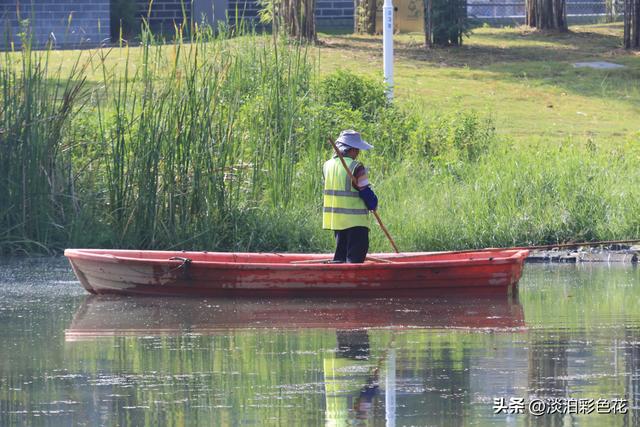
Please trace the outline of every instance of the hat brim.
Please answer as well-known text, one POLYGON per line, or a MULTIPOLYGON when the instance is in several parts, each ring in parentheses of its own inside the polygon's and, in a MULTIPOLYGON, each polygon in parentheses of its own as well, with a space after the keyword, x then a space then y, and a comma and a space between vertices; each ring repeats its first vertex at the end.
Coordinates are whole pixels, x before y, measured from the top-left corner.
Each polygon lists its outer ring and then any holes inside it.
POLYGON ((374 148, 375 147, 371 145, 365 141, 361 139, 358 141, 353 141, 345 142, 342 138, 338 138, 336 142, 338 142, 344 145, 361 150, 365 150, 363 151, 369 150, 374 148))

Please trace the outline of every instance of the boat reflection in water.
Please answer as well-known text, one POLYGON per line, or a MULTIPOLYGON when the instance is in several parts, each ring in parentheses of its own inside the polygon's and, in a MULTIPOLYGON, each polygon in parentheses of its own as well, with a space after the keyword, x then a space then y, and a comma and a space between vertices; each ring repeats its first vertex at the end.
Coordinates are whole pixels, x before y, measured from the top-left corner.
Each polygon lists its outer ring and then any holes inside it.
POLYGON ((65 334, 66 342, 88 341, 108 337, 134 337, 195 335, 210 336, 230 335, 239 332, 258 335, 272 331, 303 331, 307 333, 334 336, 332 348, 316 348, 324 385, 324 421, 326 425, 343 425, 347 423, 379 424, 384 417, 387 425, 394 425, 396 414, 396 373, 402 382, 403 368, 396 368, 396 351, 400 355, 403 350, 395 341, 397 333, 415 333, 427 329, 457 329, 473 331, 510 332, 524 331, 524 312, 516 297, 466 297, 426 298, 419 296, 414 297, 336 300, 327 299, 214 299, 89 296, 79 308, 65 334))
POLYGON ((387 329, 428 328, 510 329, 524 327, 524 312, 516 297, 482 297, 412 298, 406 297, 338 300, 332 299, 210 299, 190 298, 89 296, 78 309, 70 326, 65 332, 66 342, 109 336, 146 335, 180 335, 185 333, 210 334, 227 330, 268 328, 285 329, 362 329, 383 328, 387 329))

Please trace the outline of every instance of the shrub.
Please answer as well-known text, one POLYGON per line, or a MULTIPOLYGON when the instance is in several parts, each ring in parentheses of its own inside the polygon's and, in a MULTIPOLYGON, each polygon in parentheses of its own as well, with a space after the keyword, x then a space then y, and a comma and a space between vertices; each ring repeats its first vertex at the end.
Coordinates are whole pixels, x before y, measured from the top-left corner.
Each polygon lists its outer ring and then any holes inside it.
MULTIPOLYGON (((493 121, 489 118, 482 118, 474 111, 462 111, 451 114, 435 116, 413 125, 414 130, 409 138, 410 144, 409 150, 417 157, 423 159, 428 159, 435 163, 446 164, 459 161, 464 162, 472 162, 477 160, 482 154, 486 153, 490 146, 497 140, 493 121)), ((408 114, 402 121, 405 127, 415 118, 415 114, 408 114)))
POLYGON ((428 46, 457 46, 462 44, 463 37, 469 35, 471 24, 467 14, 467 0, 426 0, 425 31, 428 46))
POLYGON ((347 71, 340 70, 325 78, 320 84, 319 93, 320 100, 327 106, 343 103, 351 109, 361 111, 364 119, 368 121, 373 120, 379 111, 385 108, 389 105, 385 90, 385 85, 382 79, 376 80, 366 77, 362 77, 347 71))

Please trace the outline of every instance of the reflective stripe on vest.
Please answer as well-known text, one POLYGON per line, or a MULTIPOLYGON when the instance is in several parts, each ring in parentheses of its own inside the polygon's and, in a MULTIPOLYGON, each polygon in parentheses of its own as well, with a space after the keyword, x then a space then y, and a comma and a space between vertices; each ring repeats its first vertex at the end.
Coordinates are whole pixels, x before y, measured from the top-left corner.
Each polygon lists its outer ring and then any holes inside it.
POLYGON ((359 197, 359 195, 360 194, 349 191, 331 190, 324 190, 323 194, 328 195, 342 196, 349 197, 359 197))
MULTIPOLYGON (((353 187, 352 182, 349 176, 346 172, 339 158, 336 157, 324 163, 323 169, 325 181, 323 195, 323 229, 341 230, 357 226, 369 227, 368 212, 366 206, 358 194, 358 190, 353 187)), ((345 161, 349 166, 350 171, 353 173, 360 164, 349 157, 345 157, 345 161)))
POLYGON ((368 209, 356 209, 342 208, 328 207, 324 207, 322 212, 333 213, 343 214, 358 215, 366 214, 368 213, 368 209))

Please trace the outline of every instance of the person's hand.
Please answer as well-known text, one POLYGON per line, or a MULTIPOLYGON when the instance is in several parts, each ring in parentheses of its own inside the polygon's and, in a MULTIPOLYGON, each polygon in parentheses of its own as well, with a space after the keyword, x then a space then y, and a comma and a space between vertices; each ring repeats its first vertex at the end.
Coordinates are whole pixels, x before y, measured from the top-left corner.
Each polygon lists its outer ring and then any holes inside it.
POLYGON ((368 210, 372 211, 377 209, 378 203, 378 199, 372 189, 368 186, 359 190, 359 196, 364 202, 368 210))

